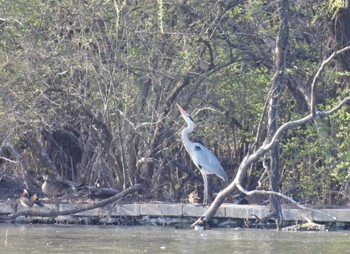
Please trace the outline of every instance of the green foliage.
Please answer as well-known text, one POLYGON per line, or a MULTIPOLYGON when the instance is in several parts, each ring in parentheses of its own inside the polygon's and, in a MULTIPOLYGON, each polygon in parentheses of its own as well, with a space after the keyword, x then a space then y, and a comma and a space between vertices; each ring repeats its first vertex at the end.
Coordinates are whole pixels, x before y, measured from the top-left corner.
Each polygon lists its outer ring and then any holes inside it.
MULTIPOLYGON (((198 124, 193 137, 200 137, 218 154, 231 178, 247 150, 248 144, 263 141, 266 122, 263 112, 271 85, 276 34, 279 28, 278 11, 274 1, 156 1, 83 1, 16 1, 1 1, 0 45, 0 109, 0 134, 18 145, 27 132, 34 132, 39 138, 44 130, 50 133, 60 130, 71 130, 82 151, 81 168, 74 166, 72 170, 85 177, 84 182, 94 182, 95 176, 104 176, 110 186, 127 186, 141 181, 154 189, 169 184, 176 191, 182 192, 178 179, 183 179, 185 175, 175 170, 170 161, 175 160, 192 165, 177 152, 182 148, 177 134, 183 123, 178 117, 175 102, 185 104, 198 124), (263 129, 259 140, 255 140, 259 123, 263 129), (146 158, 151 159, 151 163, 141 163, 146 158)), ((349 156, 348 111, 344 108, 328 119, 320 119, 315 123, 287 133, 281 143, 281 155, 284 175, 281 184, 285 190, 299 187, 299 195, 319 203, 319 196, 339 189, 348 178, 349 156)), ((290 42, 287 56, 286 81, 289 85, 282 94, 279 112, 279 124, 305 116, 294 85, 305 84, 306 88, 325 53, 326 36, 324 20, 319 9, 324 1, 295 1, 290 9, 290 42)), ((319 108, 335 106, 335 95, 345 93, 339 83, 350 74, 331 65, 317 86, 319 108)), ((330 1, 330 11, 338 10, 342 1, 330 1)), ((253 175, 259 177, 262 171, 258 169, 253 175)), ((56 155, 69 156, 60 154, 67 150, 62 148, 56 155)), ((63 159, 57 162, 57 166, 66 163, 63 159)))
POLYGON ((328 4, 327 12, 331 14, 332 18, 335 18, 340 9, 344 8, 345 6, 345 1, 347 0, 330 0, 328 4))
MULTIPOLYGON (((298 188, 302 191, 299 194, 306 200, 314 200, 314 202, 321 202, 329 204, 338 201, 334 200, 329 200, 328 194, 331 195, 338 193, 349 177, 348 169, 350 165, 350 136, 347 130, 350 119, 350 115, 347 108, 343 108, 327 119, 318 119, 314 125, 308 125, 295 131, 282 145, 282 152, 283 163, 286 167, 287 174, 285 183, 286 189, 298 188)), ((320 104, 320 110, 326 110, 332 108, 337 104, 338 100, 331 99, 326 102, 324 109, 320 104)))

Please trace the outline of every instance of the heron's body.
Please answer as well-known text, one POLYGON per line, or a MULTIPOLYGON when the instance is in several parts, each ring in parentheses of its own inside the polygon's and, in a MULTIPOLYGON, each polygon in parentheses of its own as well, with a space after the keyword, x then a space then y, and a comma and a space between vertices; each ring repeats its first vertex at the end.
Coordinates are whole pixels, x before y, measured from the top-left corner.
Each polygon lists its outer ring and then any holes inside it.
POLYGON ((177 105, 182 115, 188 126, 182 130, 182 140, 185 148, 194 163, 200 171, 203 177, 204 183, 204 196, 203 203, 207 204, 208 200, 208 186, 207 175, 213 174, 219 177, 226 182, 228 181, 227 175, 214 153, 207 148, 201 144, 196 142, 191 142, 188 137, 188 134, 194 130, 194 123, 192 119, 189 114, 179 105, 177 105))
POLYGON ((214 153, 204 146, 202 144, 194 142, 192 145, 185 147, 186 151, 189 153, 192 160, 197 167, 198 168, 204 173, 208 175, 213 174, 217 175, 219 177, 224 181, 227 181, 227 175, 214 153))

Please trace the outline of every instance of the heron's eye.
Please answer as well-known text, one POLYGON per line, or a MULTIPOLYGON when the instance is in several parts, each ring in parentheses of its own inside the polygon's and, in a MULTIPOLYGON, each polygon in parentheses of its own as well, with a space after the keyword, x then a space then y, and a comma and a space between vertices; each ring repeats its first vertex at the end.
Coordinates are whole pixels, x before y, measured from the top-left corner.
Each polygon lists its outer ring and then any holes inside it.
POLYGON ((188 116, 192 122, 194 122, 192 117, 190 115, 188 116))

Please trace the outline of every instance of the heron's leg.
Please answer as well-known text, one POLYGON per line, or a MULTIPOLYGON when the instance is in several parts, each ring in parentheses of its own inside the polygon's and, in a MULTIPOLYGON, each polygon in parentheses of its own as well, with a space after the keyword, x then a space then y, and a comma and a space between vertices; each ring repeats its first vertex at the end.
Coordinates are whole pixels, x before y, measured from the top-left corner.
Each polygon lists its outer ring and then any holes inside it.
POLYGON ((208 203, 208 183, 207 174, 203 172, 202 174, 203 178, 204 186, 204 193, 203 204, 207 205, 208 203))

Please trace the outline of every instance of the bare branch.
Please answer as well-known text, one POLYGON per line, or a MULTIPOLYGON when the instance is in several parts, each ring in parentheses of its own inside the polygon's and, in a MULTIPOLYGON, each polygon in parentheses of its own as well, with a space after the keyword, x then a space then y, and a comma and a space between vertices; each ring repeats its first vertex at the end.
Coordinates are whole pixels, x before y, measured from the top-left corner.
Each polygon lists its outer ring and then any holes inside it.
POLYGON ((321 65, 318 70, 313 79, 313 81, 311 85, 311 111, 313 116, 316 116, 316 109, 315 90, 316 82, 320 75, 326 65, 327 64, 335 57, 350 49, 350 46, 348 46, 344 48, 334 52, 326 59, 321 63, 321 65))

